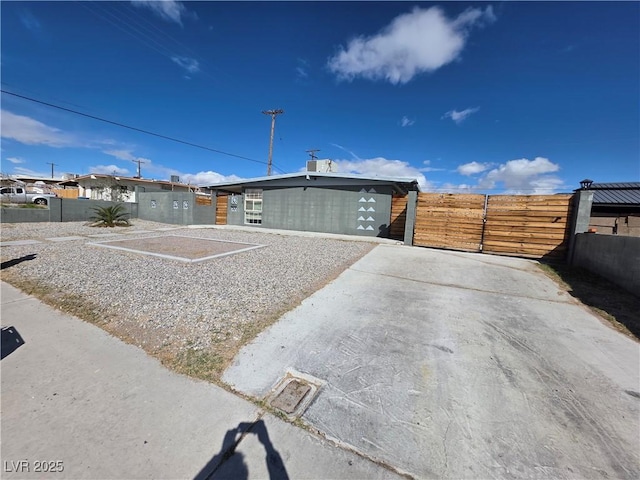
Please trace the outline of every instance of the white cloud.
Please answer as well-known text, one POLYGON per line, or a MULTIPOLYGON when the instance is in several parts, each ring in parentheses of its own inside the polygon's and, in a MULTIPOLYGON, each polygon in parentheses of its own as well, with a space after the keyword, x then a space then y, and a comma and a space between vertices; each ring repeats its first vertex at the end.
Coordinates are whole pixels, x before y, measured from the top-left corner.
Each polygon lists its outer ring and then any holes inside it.
POLYGON ((15 114, 6 110, 1 110, 1 136, 4 138, 12 139, 24 144, 31 145, 47 145, 53 147, 58 147, 71 146, 75 143, 71 136, 63 132, 59 129, 52 127, 29 117, 15 114))
POLYGON ((143 164, 151 163, 151 160, 147 158, 135 156, 130 150, 126 150, 104 150, 103 153, 112 156, 121 160, 129 161, 133 161, 135 162, 139 161, 143 164))
POLYGON ((193 74, 199 72, 200 68, 198 60, 189 57, 181 56, 171 56, 171 60, 187 71, 188 73, 193 74))
POLYGON ((146 8, 150 9, 154 13, 161 18, 168 21, 176 23, 182 26, 182 20, 184 17, 191 16, 195 17, 195 14, 188 11, 182 2, 173 0, 132 0, 132 4, 137 7, 146 8))
POLYGON ((41 178, 51 178, 51 171, 45 172, 41 172, 22 167, 14 167, 13 172, 14 175, 41 178))
POLYGON ((508 161, 491 170, 481 178, 478 184, 479 188, 491 189, 495 189, 499 183, 505 187, 505 193, 518 194, 539 194, 552 193, 563 187, 564 182, 556 176, 551 174, 558 171, 560 168, 558 164, 552 163, 549 159, 542 157, 537 157, 533 160, 529 160, 525 158, 508 161))
POLYGON ((218 183, 237 181, 243 180, 243 178, 236 175, 225 175, 212 171, 205 171, 194 174, 179 174, 181 183, 187 183, 193 185, 206 186, 218 183))
POLYGON ((449 118, 453 120, 456 124, 460 124, 462 122, 472 114, 477 112, 479 110, 479 106, 474 108, 468 108, 462 111, 452 110, 445 113, 442 118, 449 118))
POLYGON ((424 167, 420 167, 418 170, 422 172, 443 171, 447 169, 435 167, 430 166, 431 162, 430 160, 424 160, 423 163, 424 167))
POLYGON ((6 160, 14 164, 20 164, 25 163, 25 160, 17 157, 7 157, 6 160))
POLYGON ((112 165, 98 165, 89 167, 89 173, 96 173, 112 175, 126 175, 129 173, 129 169, 119 167, 115 165, 111 164, 112 165))
POLYGON ((111 156, 112 156, 121 160, 133 161, 137 158, 134 156, 130 150, 106 150, 102 152, 104 153, 111 156))
MULTIPOLYGON (((177 175, 182 183, 187 183, 193 185, 207 185, 224 182, 242 180, 243 178, 236 175, 225 175, 212 171, 202 171, 194 174, 181 172, 179 170, 155 163, 150 159, 142 157, 137 157, 131 150, 125 149, 120 150, 111 150, 102 152, 121 160, 130 161, 142 161, 141 169, 142 177, 147 179, 170 180, 171 176, 177 175)), ((125 168, 121 168, 114 165, 99 165, 95 167, 91 167, 95 173, 101 173, 112 174, 115 170, 117 174, 124 175, 130 172, 125 168)), ((137 166, 134 167, 137 174, 137 166)))
POLYGON ((441 185, 433 189, 433 191, 444 193, 479 193, 476 191, 479 187, 466 184, 455 184, 446 182, 441 185))
POLYGON ((347 48, 341 47, 339 52, 328 60, 328 68, 342 80, 351 80, 360 77, 370 80, 384 80, 394 84, 405 84, 417 75, 424 72, 431 72, 459 58, 472 28, 495 20, 492 7, 488 5, 485 9, 471 8, 466 10, 453 20, 447 19, 440 7, 433 7, 426 10, 416 7, 409 13, 398 16, 378 33, 369 37, 359 36, 349 41, 347 48))
MULTIPOLYGON (((114 150, 103 150, 104 153, 120 160, 127 161, 136 162, 140 161, 141 163, 140 167, 143 178, 146 170, 147 171, 152 162, 150 159, 134 155, 130 149, 116 149, 114 150)), ((91 168, 101 168, 103 167, 109 171, 95 171, 95 173, 103 173, 112 174, 115 169, 117 174, 122 175, 129 173, 129 169, 122 167, 118 167, 114 165, 99 165, 91 168)), ((136 164, 134 168, 137 175, 138 165, 136 164)))
POLYGON ((402 127, 406 127, 411 126, 415 124, 415 120, 412 120, 405 116, 404 115, 400 121, 401 128, 402 127))
POLYGON ((477 174, 487 170, 492 165, 485 163, 481 163, 473 161, 469 163, 461 165, 457 167, 456 171, 462 175, 468 176, 477 174))
POLYGON ((430 183, 419 169, 409 164, 408 162, 399 160, 392 160, 380 157, 370 159, 352 160, 335 160, 338 173, 348 173, 359 174, 374 177, 380 176, 409 177, 417 180, 420 186, 423 190, 429 187, 430 183))

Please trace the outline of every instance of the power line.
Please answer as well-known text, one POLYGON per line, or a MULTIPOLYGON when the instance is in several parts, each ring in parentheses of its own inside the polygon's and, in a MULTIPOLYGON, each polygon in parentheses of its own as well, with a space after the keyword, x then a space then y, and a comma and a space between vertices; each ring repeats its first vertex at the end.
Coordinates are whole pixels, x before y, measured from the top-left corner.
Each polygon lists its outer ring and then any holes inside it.
POLYGON ((17 94, 0 88, 0 92, 33 102, 75 114, 135 131, 197 148, 216 153, 256 163, 268 165, 268 162, 262 161, 239 155, 208 147, 161 134, 142 129, 117 122, 81 112, 43 101, 22 95, 17 94))
MULTIPOLYGON (((115 8, 107 8, 106 3, 99 6, 95 3, 91 8, 87 5, 83 3, 77 2, 80 6, 109 23, 119 30, 132 37, 144 45, 170 60, 175 61, 174 58, 184 56, 177 53, 171 45, 172 42, 177 45, 179 50, 187 50, 197 57, 196 59, 200 66, 202 59, 199 54, 145 19, 135 11, 135 7, 129 7, 137 17, 144 21, 160 33, 156 33, 149 28, 126 13, 115 8)), ((219 78, 200 67, 198 71, 218 82, 219 78)), ((224 74, 224 72, 218 69, 213 69, 220 73, 224 74)))

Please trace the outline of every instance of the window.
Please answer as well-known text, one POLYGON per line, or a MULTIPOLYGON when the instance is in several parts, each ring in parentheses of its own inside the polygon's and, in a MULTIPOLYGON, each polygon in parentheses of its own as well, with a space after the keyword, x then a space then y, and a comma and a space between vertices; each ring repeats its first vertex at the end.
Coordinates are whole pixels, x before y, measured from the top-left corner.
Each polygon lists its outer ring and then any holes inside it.
POLYGON ((263 192, 262 189, 246 189, 244 197, 244 206, 245 224, 262 224, 262 205, 263 201, 262 196, 263 192))

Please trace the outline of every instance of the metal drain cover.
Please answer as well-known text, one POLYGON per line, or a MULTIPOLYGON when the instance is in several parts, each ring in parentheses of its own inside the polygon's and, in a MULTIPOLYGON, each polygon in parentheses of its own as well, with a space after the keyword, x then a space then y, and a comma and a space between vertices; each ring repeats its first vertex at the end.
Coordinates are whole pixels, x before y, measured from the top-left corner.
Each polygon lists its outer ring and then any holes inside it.
POLYGON ((265 398, 266 403, 284 414, 291 419, 302 416, 305 411, 313 401, 319 391, 325 383, 324 381, 307 374, 296 371, 292 369, 287 369, 286 373, 271 391, 265 398))
POLYGON ((311 390, 311 386, 294 379, 288 383, 284 389, 270 402, 272 406, 288 414, 293 414, 311 390))

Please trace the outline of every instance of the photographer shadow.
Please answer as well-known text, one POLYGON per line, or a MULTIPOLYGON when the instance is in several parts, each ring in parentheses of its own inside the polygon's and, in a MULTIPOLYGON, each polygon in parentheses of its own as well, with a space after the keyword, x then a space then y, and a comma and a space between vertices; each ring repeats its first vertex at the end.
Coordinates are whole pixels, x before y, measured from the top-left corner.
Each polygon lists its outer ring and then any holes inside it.
POLYGON ((242 422, 236 427, 227 431, 224 437, 220 450, 194 478, 194 480, 207 480, 217 478, 227 478, 241 480, 249 479, 249 472, 242 453, 236 451, 236 449, 245 436, 252 434, 256 436, 265 449, 265 460, 270 480, 290 480, 281 456, 272 444, 264 421, 261 419, 253 423, 242 422))

